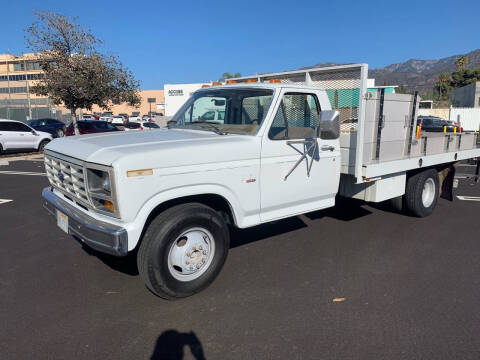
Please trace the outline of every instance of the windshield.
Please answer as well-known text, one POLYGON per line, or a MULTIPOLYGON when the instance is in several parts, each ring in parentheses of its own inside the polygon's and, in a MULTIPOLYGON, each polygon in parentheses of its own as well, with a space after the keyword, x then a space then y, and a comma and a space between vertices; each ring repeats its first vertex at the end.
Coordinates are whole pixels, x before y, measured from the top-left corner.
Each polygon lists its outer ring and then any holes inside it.
POLYGON ((176 121, 175 128, 189 128, 203 130, 214 131, 220 133, 255 134, 258 130, 269 108, 273 94, 273 90, 269 89, 235 89, 225 89, 205 90, 196 92, 182 107, 171 120, 176 121))

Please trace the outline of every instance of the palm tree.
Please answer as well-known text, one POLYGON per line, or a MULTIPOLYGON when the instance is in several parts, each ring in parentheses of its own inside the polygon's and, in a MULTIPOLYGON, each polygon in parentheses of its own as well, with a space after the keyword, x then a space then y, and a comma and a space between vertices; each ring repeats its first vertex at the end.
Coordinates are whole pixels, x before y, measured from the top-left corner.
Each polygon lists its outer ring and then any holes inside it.
POLYGON ((466 56, 464 55, 460 57, 455 61, 456 68, 460 69, 464 67, 468 64, 468 60, 466 56))

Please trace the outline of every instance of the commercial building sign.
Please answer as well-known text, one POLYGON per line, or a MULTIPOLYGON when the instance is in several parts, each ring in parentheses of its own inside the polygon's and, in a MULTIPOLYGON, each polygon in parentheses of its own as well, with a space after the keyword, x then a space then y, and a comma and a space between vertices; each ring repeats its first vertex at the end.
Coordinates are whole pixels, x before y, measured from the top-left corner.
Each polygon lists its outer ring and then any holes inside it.
POLYGON ((175 90, 171 89, 173 90, 168 90, 168 95, 171 96, 182 96, 184 95, 183 90, 184 89, 175 90))

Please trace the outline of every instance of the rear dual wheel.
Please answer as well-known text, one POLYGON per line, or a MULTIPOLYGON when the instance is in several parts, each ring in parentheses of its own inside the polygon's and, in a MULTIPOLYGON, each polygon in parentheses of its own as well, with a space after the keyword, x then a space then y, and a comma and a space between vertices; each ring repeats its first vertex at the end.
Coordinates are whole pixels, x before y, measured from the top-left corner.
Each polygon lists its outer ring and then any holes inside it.
POLYGON ((139 272, 147 287, 155 294, 163 298, 171 299, 189 296, 200 291, 208 286, 218 275, 226 259, 229 248, 229 232, 228 227, 223 219, 215 210, 202 204, 191 203, 175 206, 165 211, 156 217, 150 224, 141 243, 137 257, 137 263, 139 272))
POLYGON ((439 181, 438 172, 434 169, 428 169, 411 176, 407 181, 405 200, 406 209, 412 214, 418 217, 425 217, 431 215, 437 203, 439 192, 439 181))

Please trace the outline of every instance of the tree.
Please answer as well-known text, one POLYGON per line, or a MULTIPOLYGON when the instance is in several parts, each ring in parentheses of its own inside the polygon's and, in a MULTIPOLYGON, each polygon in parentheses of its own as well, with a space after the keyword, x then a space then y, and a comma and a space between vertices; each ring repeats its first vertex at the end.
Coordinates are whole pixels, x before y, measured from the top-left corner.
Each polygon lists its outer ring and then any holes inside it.
POLYGON ((93 105, 97 105, 103 109, 108 109, 113 104, 127 103, 132 106, 139 105, 141 100, 138 90, 139 84, 130 73, 115 56, 101 54, 95 48, 102 43, 95 36, 76 23, 76 18, 70 18, 47 11, 34 13, 38 20, 27 29, 26 41, 28 46, 38 54, 40 65, 45 74, 30 90, 35 94, 50 97, 53 103, 58 105, 63 103, 71 112, 75 133, 79 134, 76 116, 76 111, 83 108, 91 110, 93 105))
POLYGON ((448 95, 451 90, 451 81, 450 74, 444 72, 440 74, 437 81, 435 82, 434 87, 434 91, 437 95, 437 100, 444 100, 448 99, 448 95))
POLYGON ((460 57, 455 61, 455 64, 458 69, 461 69, 465 67, 468 63, 468 58, 464 55, 460 57))
POLYGON ((232 75, 231 73, 227 72, 226 72, 222 74, 222 75, 219 79, 219 81, 223 82, 227 79, 240 77, 242 76, 241 73, 238 72, 232 75))
POLYGON ((453 72, 452 71, 451 78, 451 84, 450 82, 452 88, 457 88, 465 86, 473 82, 479 81, 480 79, 480 68, 477 68, 473 69, 463 69, 453 72))

